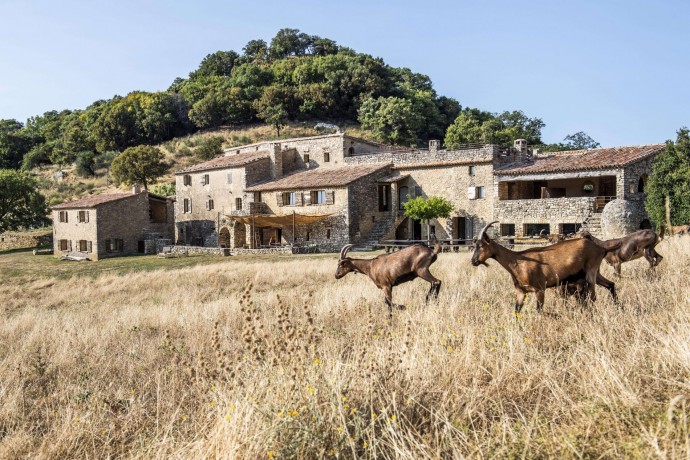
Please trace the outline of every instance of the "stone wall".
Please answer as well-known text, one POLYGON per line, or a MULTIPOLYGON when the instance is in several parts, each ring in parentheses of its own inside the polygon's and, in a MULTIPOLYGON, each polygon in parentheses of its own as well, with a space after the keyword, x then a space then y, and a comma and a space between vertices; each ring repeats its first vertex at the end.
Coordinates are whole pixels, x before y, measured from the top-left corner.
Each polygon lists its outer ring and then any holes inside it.
POLYGON ((34 248, 51 244, 53 237, 51 231, 44 232, 46 233, 24 232, 8 232, 0 234, 0 251, 27 248, 34 248))
MULTIPOLYGON (((78 241, 83 240, 91 242, 92 252, 87 256, 93 260, 98 260, 98 240, 97 221, 99 217, 98 210, 94 208, 86 208, 82 209, 65 209, 52 211, 53 229, 53 237, 54 253, 56 257, 60 257, 70 252, 79 252, 78 241), (88 213, 88 222, 78 222, 78 215, 79 211, 84 211, 88 213), (68 251, 60 251, 60 244, 61 240, 67 240, 68 244, 68 251), (60 222, 59 217, 59 211, 67 212, 67 222, 60 222)), ((128 201, 135 198, 135 194, 130 198, 124 199, 119 201, 128 201)))
POLYGON ((550 233, 558 233, 559 224, 566 223, 575 223, 580 224, 593 213, 595 197, 580 197, 578 198, 555 198, 496 201, 496 205, 494 213, 494 219, 499 220, 500 224, 515 224, 516 236, 522 236, 524 224, 550 224, 550 233))
POLYGON ((610 202, 605 206, 601 215, 601 226, 602 234, 605 239, 609 239, 618 238, 639 230, 643 227, 643 221, 650 219, 644 207, 644 200, 636 198, 627 200, 617 199, 610 202))
POLYGON ((498 146, 489 145, 481 148, 458 150, 442 150, 436 151, 420 150, 416 150, 408 152, 385 152, 355 155, 355 156, 345 158, 345 164, 349 165, 382 163, 391 163, 395 165, 423 163, 432 163, 465 161, 469 163, 474 162, 492 162, 495 154, 498 154, 498 146))

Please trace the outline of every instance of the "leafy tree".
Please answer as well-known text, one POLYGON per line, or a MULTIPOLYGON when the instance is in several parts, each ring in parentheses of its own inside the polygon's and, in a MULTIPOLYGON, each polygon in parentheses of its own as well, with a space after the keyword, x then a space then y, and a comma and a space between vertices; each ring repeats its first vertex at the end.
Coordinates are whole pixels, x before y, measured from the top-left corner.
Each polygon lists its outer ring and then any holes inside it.
POLYGON ((92 151, 85 151, 78 154, 75 162, 77 174, 84 177, 89 176, 94 176, 96 168, 96 154, 92 151))
POLYGON ((114 178, 118 181, 127 185, 142 184, 147 191, 148 189, 148 184, 154 181, 168 171, 169 165, 165 162, 163 153, 156 147, 141 145, 142 146, 129 147, 112 161, 111 170, 114 178))
POLYGON ((504 112, 498 115, 474 109, 464 109, 446 131, 445 144, 448 148, 458 148, 461 144, 474 143, 491 143, 509 147, 515 139, 526 139, 531 145, 541 144, 541 129, 545 126, 542 120, 538 118, 529 118, 521 111, 504 112))
POLYGON ((222 155, 223 151, 222 146, 225 139, 221 136, 210 136, 202 141, 199 146, 194 149, 194 154, 201 159, 208 160, 212 159, 218 156, 222 155))
POLYGON ((189 78, 194 79, 205 76, 230 76, 235 63, 239 55, 233 51, 218 51, 212 54, 208 54, 202 61, 198 69, 191 73, 189 78))
POLYGON ((684 126, 677 133, 677 139, 675 143, 669 140, 666 144, 666 148, 658 154, 655 160, 652 173, 648 180, 646 190, 647 194, 645 203, 645 207, 652 220, 658 224, 665 222, 665 198, 669 196, 671 212, 671 225, 680 225, 690 223, 690 131, 684 126))
POLYGON ((19 168, 22 163, 23 157, 31 148, 32 144, 31 140, 27 137, 23 128, 23 124, 13 119, 0 120, 0 168, 9 168, 14 169, 19 168))
POLYGON ((46 225, 49 221, 46 216, 48 211, 43 197, 38 191, 36 182, 30 174, 24 171, 0 169, 0 233, 25 228, 36 228, 46 225))
POLYGON ((167 197, 170 196, 174 196, 176 193, 176 187, 174 183, 162 183, 164 184, 159 184, 152 187, 152 193, 158 195, 167 197))
POLYGON ((403 203, 404 212, 406 216, 414 220, 426 222, 427 226, 427 234, 430 239, 430 219, 448 218, 453 210, 452 204, 444 198, 432 196, 427 198, 418 196, 403 203))
POLYGON ((376 99, 370 98, 364 101, 359 111, 359 120, 363 128, 371 130, 376 138, 381 142, 399 145, 415 145, 417 138, 416 132, 422 127, 423 119, 415 109, 409 100, 395 97, 381 98, 376 99))
POLYGON ((251 40, 247 43, 243 49, 244 56, 250 62, 257 60, 263 60, 267 58, 268 54, 268 45, 265 40, 257 39, 255 40, 251 40))
POLYGON ((583 131, 581 131, 576 133, 567 135, 564 139, 568 148, 574 150, 591 149, 600 147, 600 144, 593 139, 583 131))
POLYGON ((269 49, 269 56, 273 59, 281 59, 290 56, 297 56, 307 54, 313 43, 313 38, 305 33, 301 33, 298 29, 285 28, 280 30, 272 40, 269 49))
POLYGON ((290 110, 294 105, 294 98, 291 89, 287 87, 275 86, 264 87, 261 97, 254 102, 253 107, 257 112, 257 117, 263 120, 268 124, 274 127, 278 136, 280 135, 280 131, 290 116, 290 110))

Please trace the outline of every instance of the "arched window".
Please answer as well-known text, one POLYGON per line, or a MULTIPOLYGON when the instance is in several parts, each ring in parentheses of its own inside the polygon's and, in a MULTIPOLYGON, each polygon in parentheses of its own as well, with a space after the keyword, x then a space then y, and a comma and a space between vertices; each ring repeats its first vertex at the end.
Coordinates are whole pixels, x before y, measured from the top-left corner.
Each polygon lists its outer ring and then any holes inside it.
POLYGON ((643 174, 639 179, 638 181, 637 192, 641 193, 645 192, 647 179, 649 177, 645 174, 643 174))
POLYGON ((399 201, 398 199, 399 206, 399 210, 403 210, 403 203, 407 202, 409 199, 409 189, 407 186, 403 186, 399 188, 399 201))

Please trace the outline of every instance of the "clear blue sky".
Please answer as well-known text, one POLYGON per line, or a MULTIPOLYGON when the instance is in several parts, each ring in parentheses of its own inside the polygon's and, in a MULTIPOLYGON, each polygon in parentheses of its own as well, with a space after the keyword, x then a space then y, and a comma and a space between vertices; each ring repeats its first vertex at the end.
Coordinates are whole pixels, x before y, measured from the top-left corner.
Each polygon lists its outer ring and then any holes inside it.
POLYGON ((409 1, 210 1, 180 2, 153 0, 83 1, 69 0, 0 0, 0 118, 26 119, 49 110, 80 109, 95 101, 136 90, 151 91, 165 90, 177 76, 186 77, 207 54, 220 50, 239 51, 251 38, 269 41, 279 29, 288 27, 332 39, 355 50, 383 58, 389 64, 429 75, 439 95, 454 97, 464 105, 494 112, 519 108, 531 117, 541 117, 546 124, 542 138, 547 142, 560 142, 566 134, 584 130, 604 146, 656 143, 675 137, 675 130, 690 123, 690 1, 591 0, 564 2, 555 0, 409 1))

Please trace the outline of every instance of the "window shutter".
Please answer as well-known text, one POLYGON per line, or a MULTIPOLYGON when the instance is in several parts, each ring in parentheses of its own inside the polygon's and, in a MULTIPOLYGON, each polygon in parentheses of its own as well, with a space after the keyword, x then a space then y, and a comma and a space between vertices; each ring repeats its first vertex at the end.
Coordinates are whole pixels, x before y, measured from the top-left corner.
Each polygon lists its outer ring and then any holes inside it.
POLYGON ((85 216, 85 222, 88 223, 89 221, 89 211, 86 211, 85 216))
POLYGON ((334 191, 327 191, 326 194, 326 205, 333 205, 334 203, 334 191))
POLYGON ((311 205, 312 198, 311 196, 313 192, 306 192, 304 195, 304 203, 302 203, 306 206, 311 205))
POLYGON ((92 252, 92 241, 88 241, 87 244, 87 252, 90 253, 92 252))
POLYGON ((70 251, 71 253, 72 249, 72 240, 69 240, 68 245, 68 251, 70 251))
POLYGON ((232 184, 232 173, 230 172, 231 173, 227 173, 227 184, 232 184))
POLYGON ((207 211, 211 209, 210 206, 210 201, 207 201, 206 204, 206 209, 207 211))
POLYGON ((476 198, 476 188, 474 187, 468 187, 468 193, 467 191, 468 199, 472 200, 476 198))
POLYGON ((280 192, 276 194, 276 199, 278 207, 279 206, 284 206, 283 193, 280 193, 280 192))
POLYGON ((301 192, 295 192, 295 205, 298 206, 302 206, 303 204, 303 193, 301 192))
POLYGON ((118 239, 117 241, 118 249, 119 252, 123 252, 123 241, 122 239, 118 239))

